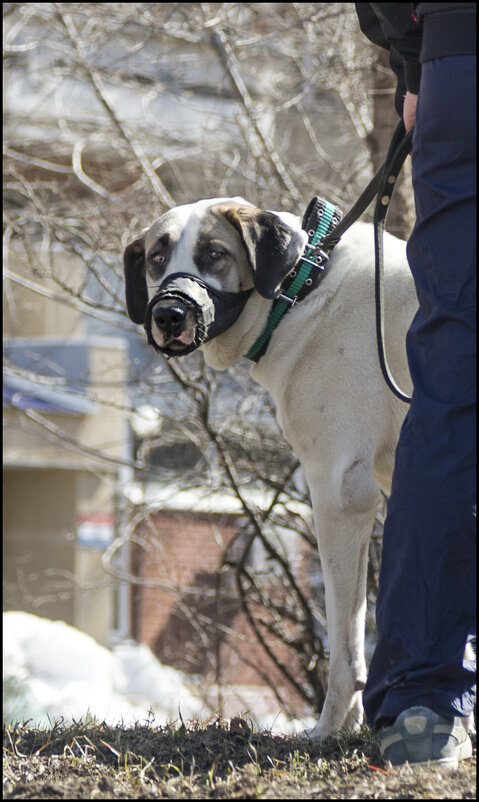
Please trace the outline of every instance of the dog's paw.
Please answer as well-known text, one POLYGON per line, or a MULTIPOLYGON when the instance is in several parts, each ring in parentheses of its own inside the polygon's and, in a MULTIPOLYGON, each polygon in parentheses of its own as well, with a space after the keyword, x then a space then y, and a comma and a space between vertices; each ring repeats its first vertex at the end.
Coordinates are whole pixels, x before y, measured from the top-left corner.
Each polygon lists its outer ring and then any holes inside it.
POLYGON ((305 739, 312 740, 319 739, 323 739, 327 737, 332 733, 324 730, 324 727, 322 727, 319 721, 313 728, 304 730, 299 733, 299 737, 305 739))

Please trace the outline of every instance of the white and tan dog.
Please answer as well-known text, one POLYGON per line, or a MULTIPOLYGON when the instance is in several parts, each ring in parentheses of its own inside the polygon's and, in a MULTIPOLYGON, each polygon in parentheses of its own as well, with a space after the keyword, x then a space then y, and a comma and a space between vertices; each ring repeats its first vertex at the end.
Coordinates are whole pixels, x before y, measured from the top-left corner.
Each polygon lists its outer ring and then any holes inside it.
MULTIPOLYGON (((276 404, 278 423, 302 464, 310 490, 325 586, 330 658, 329 686, 321 718, 309 736, 323 737, 342 728, 353 728, 362 722, 362 691, 366 677, 364 638, 368 544, 381 491, 389 495, 396 443, 407 406, 395 397, 385 383, 378 360, 375 329, 373 228, 368 224, 355 223, 331 254, 328 270, 319 286, 285 315, 273 333, 265 354, 252 368, 252 377, 268 390, 276 404)), ((181 355, 201 346, 208 364, 221 370, 246 353, 261 332, 281 283, 300 259, 307 237, 298 218, 289 213, 262 211, 239 198, 203 200, 169 210, 124 251, 128 315, 137 323, 143 323, 149 311, 151 342, 168 355, 181 355), (214 329, 223 297, 228 308, 233 308, 235 295, 240 293, 241 303, 214 329), (179 293, 170 298, 157 296, 158 287, 166 285, 184 281, 179 293), (184 297, 189 276, 198 278, 191 303, 184 297), (197 311, 204 304, 210 307, 199 323, 197 311), (213 304, 207 288, 217 292, 213 304)), ((394 375, 404 392, 411 389, 405 350, 406 333, 418 304, 406 258, 405 243, 385 234, 385 286, 386 352, 394 375)))

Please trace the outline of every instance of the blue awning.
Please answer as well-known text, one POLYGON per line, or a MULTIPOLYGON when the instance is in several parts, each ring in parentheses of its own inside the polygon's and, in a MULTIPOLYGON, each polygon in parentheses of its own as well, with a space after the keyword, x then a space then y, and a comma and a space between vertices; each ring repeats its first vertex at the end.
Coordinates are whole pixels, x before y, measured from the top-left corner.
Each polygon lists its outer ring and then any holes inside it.
POLYGON ((3 398, 5 406, 20 409, 31 409, 46 412, 56 412, 74 415, 84 415, 91 414, 95 408, 94 402, 79 396, 67 388, 60 390, 48 387, 29 379, 17 376, 5 375, 3 386, 3 398))

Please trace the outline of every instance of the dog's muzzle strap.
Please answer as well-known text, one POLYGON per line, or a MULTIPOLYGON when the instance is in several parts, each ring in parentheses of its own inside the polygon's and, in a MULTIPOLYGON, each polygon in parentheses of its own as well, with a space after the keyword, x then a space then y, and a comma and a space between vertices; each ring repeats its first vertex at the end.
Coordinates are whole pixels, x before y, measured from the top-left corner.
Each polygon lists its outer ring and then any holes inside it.
POLYGON ((145 329, 148 341, 156 350, 167 356, 182 356, 191 352, 225 331, 236 321, 244 307, 253 289, 241 291, 236 293, 219 290, 206 284, 200 278, 183 273, 176 273, 165 280, 147 306, 145 321, 145 329), (182 301, 195 316, 195 336, 193 341, 182 348, 173 348, 158 345, 153 336, 152 329, 152 322, 154 309, 157 304, 165 301, 173 303, 177 300, 182 301))

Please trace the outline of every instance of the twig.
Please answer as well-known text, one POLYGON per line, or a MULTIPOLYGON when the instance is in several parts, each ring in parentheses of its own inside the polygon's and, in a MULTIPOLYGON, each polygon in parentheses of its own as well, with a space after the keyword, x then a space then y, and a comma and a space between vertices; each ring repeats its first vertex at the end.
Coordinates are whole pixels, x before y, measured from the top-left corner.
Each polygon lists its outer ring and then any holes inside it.
POLYGON ((167 207, 175 206, 175 201, 153 168, 140 145, 131 138, 107 99, 100 79, 98 75, 89 64, 79 43, 79 36, 70 13, 65 15, 60 4, 56 2, 57 16, 62 24, 74 49, 79 63, 90 82, 96 96, 121 138, 127 145, 137 160, 149 182, 154 193, 167 207))
POLYGON ((242 78, 238 65, 224 33, 219 27, 210 33, 210 40, 229 76, 246 112, 247 118, 260 141, 264 149, 264 154, 271 163, 282 184, 294 201, 298 203, 302 201, 301 194, 289 174, 269 135, 264 131, 258 120, 251 97, 242 78))

